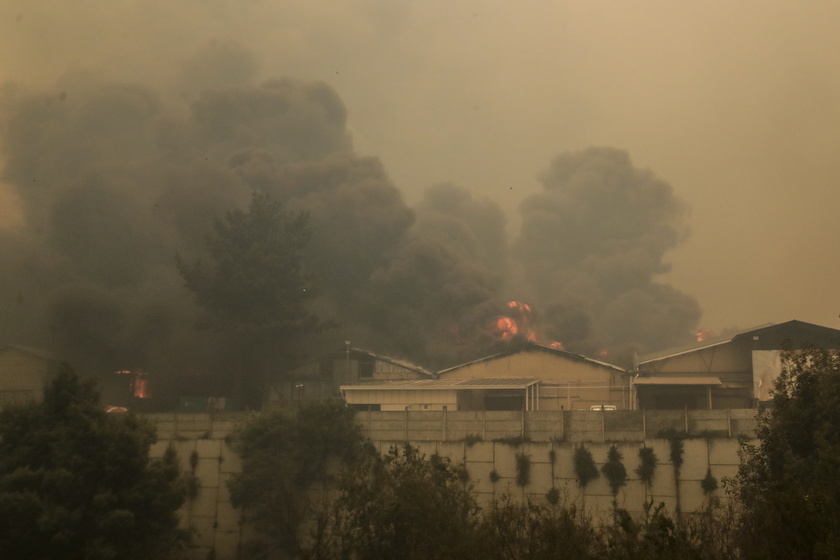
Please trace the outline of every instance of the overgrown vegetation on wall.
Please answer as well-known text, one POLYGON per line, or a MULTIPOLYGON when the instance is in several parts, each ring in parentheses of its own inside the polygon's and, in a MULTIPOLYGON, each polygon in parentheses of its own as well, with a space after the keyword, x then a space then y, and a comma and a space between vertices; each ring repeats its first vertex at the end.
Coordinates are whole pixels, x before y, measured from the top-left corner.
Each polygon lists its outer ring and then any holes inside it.
POLYGON ((601 471, 608 480, 612 495, 613 509, 617 510, 617 497, 620 489, 626 484, 627 476, 627 472, 622 462, 623 456, 615 445, 612 445, 608 452, 607 461, 602 467, 601 471))
POLYGON ((583 489, 593 480, 599 477, 599 473, 596 467, 590 450, 582 445, 575 449, 574 456, 574 470, 578 480, 579 487, 583 489))
POLYGON ((516 461, 516 482, 518 486, 523 487, 527 486, 530 482, 531 478, 531 456, 524 453, 516 453, 515 457, 516 461))
POLYGON ((658 461, 656 454, 652 448, 641 447, 638 454, 640 462, 639 466, 634 470, 643 485, 645 500, 644 508, 646 512, 653 506, 652 486, 653 480, 658 461))
POLYGON ((681 432, 670 431, 663 434, 669 443, 669 458, 672 464, 675 493, 675 511, 678 518, 681 514, 681 504, 680 481, 681 470, 684 460, 684 454, 685 450, 684 445, 685 434, 681 432))

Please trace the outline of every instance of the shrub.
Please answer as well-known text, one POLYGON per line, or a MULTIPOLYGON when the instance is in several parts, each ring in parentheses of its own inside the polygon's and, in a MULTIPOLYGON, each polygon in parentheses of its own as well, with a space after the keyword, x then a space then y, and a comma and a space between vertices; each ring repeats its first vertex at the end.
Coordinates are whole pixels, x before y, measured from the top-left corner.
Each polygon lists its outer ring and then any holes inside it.
POLYGON ((516 453, 516 468, 517 472, 516 481, 517 485, 522 487, 527 486, 530 482, 530 470, 531 464, 530 455, 523 453, 516 453))
POLYGON ((613 497, 614 503, 620 488, 626 484, 627 474, 626 470, 622 462, 622 455, 616 446, 612 445, 608 452, 607 462, 603 466, 601 471, 608 480, 613 497))
POLYGON ((599 477, 599 472, 595 465, 591 452, 582 445, 574 450, 574 469, 578 479, 578 483, 581 488, 585 488, 590 481, 599 477))

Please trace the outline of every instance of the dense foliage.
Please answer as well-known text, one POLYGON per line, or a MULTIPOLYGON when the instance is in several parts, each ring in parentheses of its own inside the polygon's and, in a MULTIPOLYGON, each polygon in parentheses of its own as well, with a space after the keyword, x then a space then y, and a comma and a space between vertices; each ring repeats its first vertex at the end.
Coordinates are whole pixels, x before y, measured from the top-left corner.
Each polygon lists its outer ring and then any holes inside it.
POLYGON ((179 259, 178 266, 188 288, 195 293, 197 301, 208 313, 204 324, 222 333, 231 345, 229 351, 234 367, 234 395, 238 404, 259 408, 272 379, 298 362, 303 357, 300 350, 307 338, 322 328, 323 324, 309 311, 308 305, 315 296, 314 279, 304 268, 303 251, 311 235, 307 214, 285 212, 281 203, 265 195, 254 194, 248 211, 236 210, 227 213, 225 219, 216 219, 214 234, 206 241, 211 264, 198 261, 187 263, 179 259))
POLYGON ((338 529, 343 557, 361 560, 424 560, 429 558, 457 560, 474 557, 478 508, 468 488, 463 485, 460 469, 448 459, 437 455, 426 458, 415 448, 407 444, 401 448, 394 448, 383 458, 376 456, 345 479, 341 487, 342 494, 338 501, 338 529))
POLYGON ((309 405, 297 410, 268 412, 256 415, 235 432, 232 443, 242 459, 242 471, 234 476, 229 483, 232 504, 243 508, 243 517, 254 526, 270 545, 296 558, 308 554, 315 541, 321 547, 330 511, 329 496, 336 486, 343 468, 362 463, 363 454, 370 455, 352 410, 337 402, 328 401, 309 405))
POLYGON ((740 450, 742 463, 733 487, 735 496, 744 508, 740 526, 740 544, 744 559, 789 559, 840 558, 840 457, 840 357, 833 351, 811 349, 803 351, 789 351, 783 355, 782 370, 774 388, 772 407, 759 410, 757 428, 758 444, 743 442, 740 450))
POLYGON ((175 452, 169 449, 162 461, 149 461, 149 447, 155 440, 155 432, 152 426, 131 414, 109 415, 103 410, 95 383, 82 381, 68 366, 63 366, 45 390, 42 402, 9 407, 0 412, 0 558, 28 559, 105 560, 109 559, 148 560, 163 558, 181 540, 176 512, 184 500, 175 452))

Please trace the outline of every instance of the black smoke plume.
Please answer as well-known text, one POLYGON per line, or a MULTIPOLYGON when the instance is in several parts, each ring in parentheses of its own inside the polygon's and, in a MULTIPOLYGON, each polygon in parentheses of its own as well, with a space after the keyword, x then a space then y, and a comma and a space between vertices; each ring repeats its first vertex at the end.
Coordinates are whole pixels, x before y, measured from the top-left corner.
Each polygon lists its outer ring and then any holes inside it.
POLYGON ((625 152, 599 148, 557 157, 543 177, 545 191, 522 202, 522 233, 510 247, 504 212, 493 201, 452 184, 433 185, 414 208, 410 208, 378 159, 354 154, 343 101, 329 85, 284 78, 253 85, 246 55, 230 45, 214 45, 226 65, 242 70, 233 81, 214 74, 207 57, 197 57, 185 71, 185 81, 202 85, 200 92, 185 87, 166 93, 138 85, 106 83, 92 76, 70 76, 49 93, 5 86, 0 104, 4 182, 21 198, 25 225, 0 231, 0 309, 0 344, 38 345, 95 372, 138 368, 166 375, 209 373, 229 366, 213 333, 195 329, 197 310, 175 266, 175 256, 201 257, 214 218, 247 204, 254 189, 278 197, 288 209, 308 211, 314 233, 305 260, 320 282, 315 312, 339 325, 316 342, 313 352, 339 347, 344 340, 433 368, 446 367, 505 347, 493 325, 511 311, 506 302, 518 299, 530 304, 528 333, 545 344, 557 340, 570 350, 625 358, 630 347, 647 350, 689 340, 700 314, 696 301, 655 279, 668 269, 662 257, 685 237, 684 211, 667 184, 633 165, 625 152))

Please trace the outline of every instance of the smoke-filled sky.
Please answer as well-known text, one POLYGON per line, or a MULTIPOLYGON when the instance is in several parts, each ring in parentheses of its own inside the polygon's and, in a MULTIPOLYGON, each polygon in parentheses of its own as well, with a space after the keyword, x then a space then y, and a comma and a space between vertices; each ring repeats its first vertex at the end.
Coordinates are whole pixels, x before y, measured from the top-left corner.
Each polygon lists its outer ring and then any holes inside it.
MULTIPOLYGON (((0 220, 6 233, 4 286, 27 285, 4 304, 6 318, 38 296, 53 334, 84 309, 101 331, 115 331, 111 313, 127 295, 146 322, 131 327, 156 333, 170 297, 155 294, 178 284, 167 269, 171 251, 188 251, 202 238, 207 216, 247 203, 249 187, 266 190, 311 213, 316 231, 311 259, 322 273, 350 273, 343 284, 326 282, 321 310, 358 319, 361 339, 372 341, 419 317, 449 338, 467 336, 464 323, 492 318, 499 300, 518 299, 532 303, 547 337, 562 337, 586 352, 636 341, 651 350, 700 326, 717 331, 796 319, 839 327, 836 285, 840 161, 839 3, 830 0, 796 3, 779 0, 682 2, 643 0, 633 2, 357 0, 321 2, 253 0, 78 2, 7 0, 0 9, 0 71, 4 118, 0 220), (635 341, 620 335, 632 314, 635 341), (405 301, 405 292, 424 294, 422 306, 405 301)), ((432 335, 391 339, 388 349, 409 354, 413 343, 436 348, 442 341, 432 335)), ((5 321, 2 342, 14 342, 15 327, 5 321)), ((113 353, 138 335, 125 332, 113 353)))

